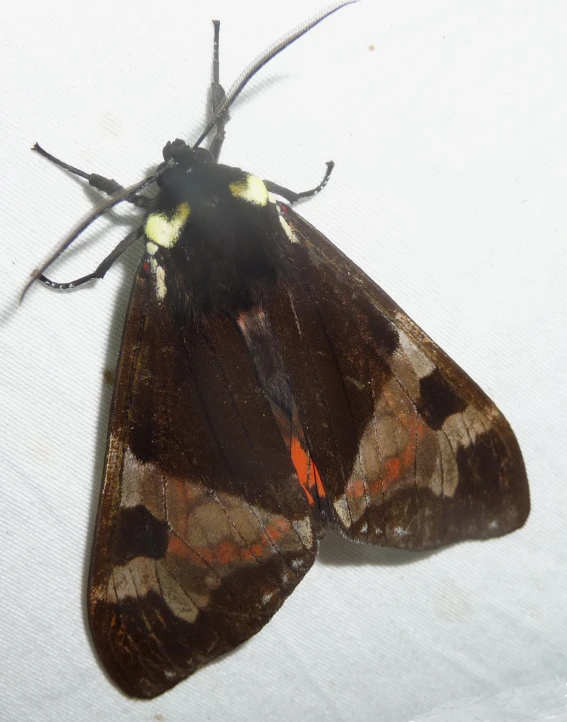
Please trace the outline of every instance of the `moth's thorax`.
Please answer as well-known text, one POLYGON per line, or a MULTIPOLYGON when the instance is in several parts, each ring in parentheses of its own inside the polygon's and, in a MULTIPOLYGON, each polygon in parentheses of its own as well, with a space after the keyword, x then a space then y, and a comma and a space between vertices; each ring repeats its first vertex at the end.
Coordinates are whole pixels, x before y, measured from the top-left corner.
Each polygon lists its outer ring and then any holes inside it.
POLYGON ((148 252, 151 257, 151 268, 156 275, 158 296, 162 301, 168 293, 182 312, 201 314, 222 309, 237 313, 261 302, 264 295, 290 271, 290 238, 283 231, 278 209, 261 179, 238 168, 204 162, 187 169, 177 165, 167 169, 160 179, 160 191, 144 225, 148 252))

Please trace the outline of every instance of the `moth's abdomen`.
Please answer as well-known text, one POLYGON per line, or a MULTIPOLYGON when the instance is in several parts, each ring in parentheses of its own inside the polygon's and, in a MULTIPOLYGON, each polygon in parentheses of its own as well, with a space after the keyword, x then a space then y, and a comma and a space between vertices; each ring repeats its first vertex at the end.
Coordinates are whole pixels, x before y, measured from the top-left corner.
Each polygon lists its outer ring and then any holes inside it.
POLYGON ((319 522, 326 523, 332 516, 323 482, 311 454, 280 351, 278 339, 274 334, 267 316, 261 308, 256 308, 248 312, 239 314, 236 320, 245 340, 255 365, 261 386, 269 401, 274 417, 291 458, 297 477, 297 481, 302 489, 312 512, 319 522))

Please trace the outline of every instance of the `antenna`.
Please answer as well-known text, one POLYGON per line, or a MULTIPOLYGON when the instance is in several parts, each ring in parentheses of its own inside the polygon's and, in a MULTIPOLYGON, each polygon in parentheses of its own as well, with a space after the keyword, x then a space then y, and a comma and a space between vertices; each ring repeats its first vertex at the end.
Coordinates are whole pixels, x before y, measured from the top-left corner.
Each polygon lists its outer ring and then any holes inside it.
POLYGON ((289 32, 273 44, 244 70, 231 87, 223 100, 215 111, 213 116, 193 146, 195 148, 199 146, 211 131, 217 122, 226 112, 253 76, 266 64, 291 44, 329 16, 346 5, 358 2, 358 0, 346 0, 321 11, 312 18, 289 32))

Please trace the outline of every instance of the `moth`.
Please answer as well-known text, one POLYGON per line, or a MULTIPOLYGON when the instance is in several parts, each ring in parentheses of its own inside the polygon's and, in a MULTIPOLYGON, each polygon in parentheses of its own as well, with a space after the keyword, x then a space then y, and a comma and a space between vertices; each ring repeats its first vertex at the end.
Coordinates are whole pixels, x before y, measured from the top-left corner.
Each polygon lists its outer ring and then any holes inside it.
POLYGON ((102 490, 90 570, 87 610, 94 643, 109 675, 127 695, 151 699, 261 630, 315 562, 319 540, 327 528, 336 527, 350 541, 414 550, 429 549, 466 539, 487 539, 522 527, 529 513, 528 482, 518 443, 506 419, 477 385, 375 283, 309 223, 291 210, 291 205, 320 191, 330 178, 332 162, 317 188, 299 193, 219 161, 230 106, 249 80, 266 62, 330 14, 356 0, 346 0, 326 10, 283 38, 243 73, 226 95, 219 81, 219 23, 215 20, 211 118, 193 147, 178 139, 164 145, 163 161, 154 174, 129 188, 61 162, 36 145, 36 151, 110 196, 81 223, 31 279, 64 290, 103 276, 118 256, 138 238, 145 238, 145 252, 135 276, 118 364, 102 490), (142 210, 143 220, 91 274, 70 283, 51 282, 43 272, 87 226, 108 209, 126 200, 142 210), (140 192, 148 185, 158 185, 153 198, 140 192), (209 149, 200 146, 212 132, 209 149))

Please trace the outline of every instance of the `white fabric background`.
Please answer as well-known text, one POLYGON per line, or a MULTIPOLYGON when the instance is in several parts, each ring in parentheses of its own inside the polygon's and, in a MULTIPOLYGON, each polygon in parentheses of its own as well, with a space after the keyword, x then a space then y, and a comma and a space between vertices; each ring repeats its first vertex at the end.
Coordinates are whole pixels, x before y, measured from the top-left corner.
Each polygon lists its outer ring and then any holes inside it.
MULTIPOLYGON (((35 140, 66 161, 129 184, 141 179, 160 158, 164 142, 179 136, 191 141, 202 128, 210 66, 213 16, 222 19, 221 72, 225 88, 265 45, 321 8, 320 0, 176 2, 76 2, 23 0, 5 7, 2 16, 0 134, 2 258, 0 292, 1 397, 0 470, 0 720, 300 720, 442 721, 564 719, 567 667, 566 398, 567 156, 567 7, 552 0, 401 0, 395 3, 365 0, 334 15, 267 66, 234 107, 222 160, 301 191, 318 181, 330 157, 338 164, 326 190, 299 210, 382 285, 423 328, 490 394, 510 420, 523 449, 531 483, 533 511, 525 529, 498 541, 464 544, 425 556, 354 546, 331 534, 323 542, 320 560, 275 618, 255 639, 151 703, 128 700, 105 678, 89 640, 84 605, 87 567, 102 468, 111 391, 102 374, 115 366, 131 279, 140 249, 132 251, 99 282, 72 293, 54 293, 36 284, 18 309, 16 299, 28 275, 93 203, 95 193, 28 150, 35 140)), ((55 278, 66 280, 88 273, 130 228, 131 211, 120 209, 106 218, 52 270, 55 278)))

